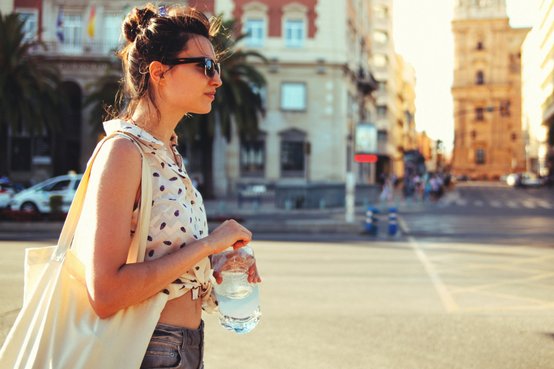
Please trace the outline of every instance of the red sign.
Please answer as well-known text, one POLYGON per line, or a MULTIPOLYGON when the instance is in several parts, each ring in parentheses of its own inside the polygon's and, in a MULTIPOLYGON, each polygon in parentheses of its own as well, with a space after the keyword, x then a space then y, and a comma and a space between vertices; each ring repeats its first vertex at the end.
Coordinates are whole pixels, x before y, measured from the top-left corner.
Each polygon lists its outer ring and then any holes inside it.
POLYGON ((355 154, 354 157, 355 162, 362 163, 376 163, 378 160, 378 156, 374 154, 355 154))

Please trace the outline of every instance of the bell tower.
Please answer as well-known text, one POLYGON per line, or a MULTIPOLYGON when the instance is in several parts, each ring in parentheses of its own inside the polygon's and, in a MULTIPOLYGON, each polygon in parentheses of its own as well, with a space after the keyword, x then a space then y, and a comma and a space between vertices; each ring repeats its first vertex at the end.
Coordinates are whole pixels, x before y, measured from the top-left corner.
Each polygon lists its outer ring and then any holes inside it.
POLYGON ((492 19, 507 18, 506 5, 506 0, 455 0, 454 20, 485 19, 492 19))
POLYGON ((454 64, 452 92, 454 109, 454 148, 452 160, 452 172, 456 175, 466 175, 475 179, 496 179, 507 173, 524 170, 525 158, 521 120, 521 81, 520 46, 529 29, 515 29, 510 27, 506 9, 506 0, 455 0, 452 27, 454 39, 454 64))

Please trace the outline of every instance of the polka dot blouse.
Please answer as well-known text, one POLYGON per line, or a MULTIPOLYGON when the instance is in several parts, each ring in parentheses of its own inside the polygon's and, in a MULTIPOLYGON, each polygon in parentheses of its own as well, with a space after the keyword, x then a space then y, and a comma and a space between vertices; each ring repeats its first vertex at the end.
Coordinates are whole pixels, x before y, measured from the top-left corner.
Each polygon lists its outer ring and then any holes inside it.
MULTIPOLYGON (((177 151, 177 138, 175 134, 171 137, 171 148, 144 130, 133 124, 122 120, 112 120, 104 123, 104 127, 107 134, 118 131, 134 136, 141 145, 152 174, 152 208, 150 225, 148 234, 145 261, 152 260, 163 256, 185 247, 192 242, 207 236, 208 232, 207 220, 201 195, 194 187, 185 169, 181 155, 177 151)), ((205 258, 163 290, 172 299, 182 296, 190 291, 194 300, 202 297, 204 310, 212 311, 215 307, 214 299, 211 292, 214 279, 209 258, 205 258)), ((133 213, 133 230, 138 219, 138 209, 133 213)))

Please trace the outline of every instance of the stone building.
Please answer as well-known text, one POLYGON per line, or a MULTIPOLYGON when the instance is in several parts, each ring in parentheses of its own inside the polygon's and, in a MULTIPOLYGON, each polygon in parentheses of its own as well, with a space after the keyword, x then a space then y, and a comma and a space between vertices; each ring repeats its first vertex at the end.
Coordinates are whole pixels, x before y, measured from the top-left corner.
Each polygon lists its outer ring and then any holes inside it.
MULTIPOLYGON (((259 137, 248 142, 241 142, 236 132, 229 143, 219 134, 214 140, 214 181, 217 196, 226 196, 249 184, 344 184, 349 172, 359 184, 372 184, 383 174, 401 173, 402 149, 406 144, 406 127, 413 127, 413 84, 415 80, 408 67, 398 74, 396 69, 397 61, 392 38, 392 0, 350 0, 343 2, 327 0, 189 0, 190 4, 209 14, 224 14, 225 18, 235 17, 249 34, 242 46, 259 51, 268 58, 269 63, 256 65, 268 81, 264 92, 266 115, 261 124, 259 137), (376 128, 376 163, 358 162, 354 160, 357 127, 369 125, 376 128), (402 92, 398 95, 396 84, 402 84, 402 92)), ((42 52, 50 62, 58 65, 62 73, 63 87, 70 97, 69 109, 64 115, 64 134, 57 137, 12 137, 13 153, 23 151, 28 154, 11 173, 14 180, 39 180, 71 170, 82 171, 98 137, 96 128, 88 123, 88 110, 82 105, 90 87, 114 60, 113 50, 120 46, 120 22, 134 4, 124 0, 14 0, 14 10, 26 19, 28 37, 39 37, 49 48, 42 52)), ((183 154, 194 163, 191 150, 183 145, 183 154)))
POLYGON ((542 1, 539 10, 539 15, 522 46, 522 120, 527 137, 526 147, 527 161, 527 170, 534 172, 542 176, 554 176, 554 45, 554 30, 551 26, 554 22, 554 1, 542 1))
POLYGON ((454 102, 455 137, 452 164, 452 172, 457 175, 466 175, 473 178, 492 179, 508 173, 525 169, 524 136, 522 132, 521 115, 521 45, 529 29, 525 28, 515 29, 510 27, 506 11, 505 0, 456 0, 452 26, 455 43, 455 65, 452 91, 454 102))
POLYGON ((27 132, 12 133, 9 141, 11 160, 10 176, 14 181, 36 182, 54 175, 64 174, 70 171, 80 172, 84 168, 98 138, 97 132, 102 129, 89 124, 88 112, 82 104, 88 92, 88 87, 104 74, 109 63, 114 61, 114 50, 118 47, 120 40, 120 28, 123 17, 130 8, 129 2, 121 0, 105 0, 92 2, 84 0, 59 1, 55 0, 14 0, 12 9, 25 20, 26 38, 39 39, 45 44, 46 50, 38 49, 33 52, 44 55, 46 62, 58 65, 62 75, 62 89, 67 97, 67 104, 61 124, 61 132, 54 135, 30 136, 27 132))
POLYGON ((225 146, 224 169, 218 173, 228 176, 215 181, 228 184, 231 192, 237 187, 249 183, 275 184, 344 183, 348 172, 355 173, 359 182, 368 183, 374 180, 368 163, 354 163, 353 152, 355 131, 358 124, 371 121, 375 110, 371 93, 376 87, 369 64, 373 43, 370 30, 371 2, 367 0, 338 2, 329 0, 278 1, 274 0, 215 0, 215 12, 239 20, 243 30, 249 34, 242 46, 261 52, 270 62, 256 65, 266 78, 268 87, 264 93, 267 113, 260 126, 261 132, 256 142, 240 142, 238 137, 225 146))

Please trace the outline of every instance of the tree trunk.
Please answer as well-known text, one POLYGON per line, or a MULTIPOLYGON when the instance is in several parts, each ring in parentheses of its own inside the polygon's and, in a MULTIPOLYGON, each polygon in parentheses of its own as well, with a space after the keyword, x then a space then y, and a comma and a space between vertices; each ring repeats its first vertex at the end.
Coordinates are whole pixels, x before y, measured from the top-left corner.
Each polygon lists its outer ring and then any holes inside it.
POLYGON ((213 165, 212 169, 213 173, 213 193, 216 198, 225 198, 227 195, 228 185, 228 181, 226 168, 227 152, 226 148, 227 144, 226 140, 221 131, 221 123, 219 119, 217 119, 217 112, 216 117, 213 141, 213 165))
POLYGON ((9 146, 8 127, 7 125, 2 125, 0 129, 0 170, 0 176, 4 175, 9 177, 10 164, 9 160, 10 160, 9 146))
POLYGON ((200 128, 201 133, 200 135, 201 139, 200 143, 201 147, 202 159, 202 166, 203 180, 202 191, 201 191, 203 198, 208 199, 213 199, 214 195, 213 170, 213 138, 209 136, 208 129, 208 124, 202 124, 200 128))

